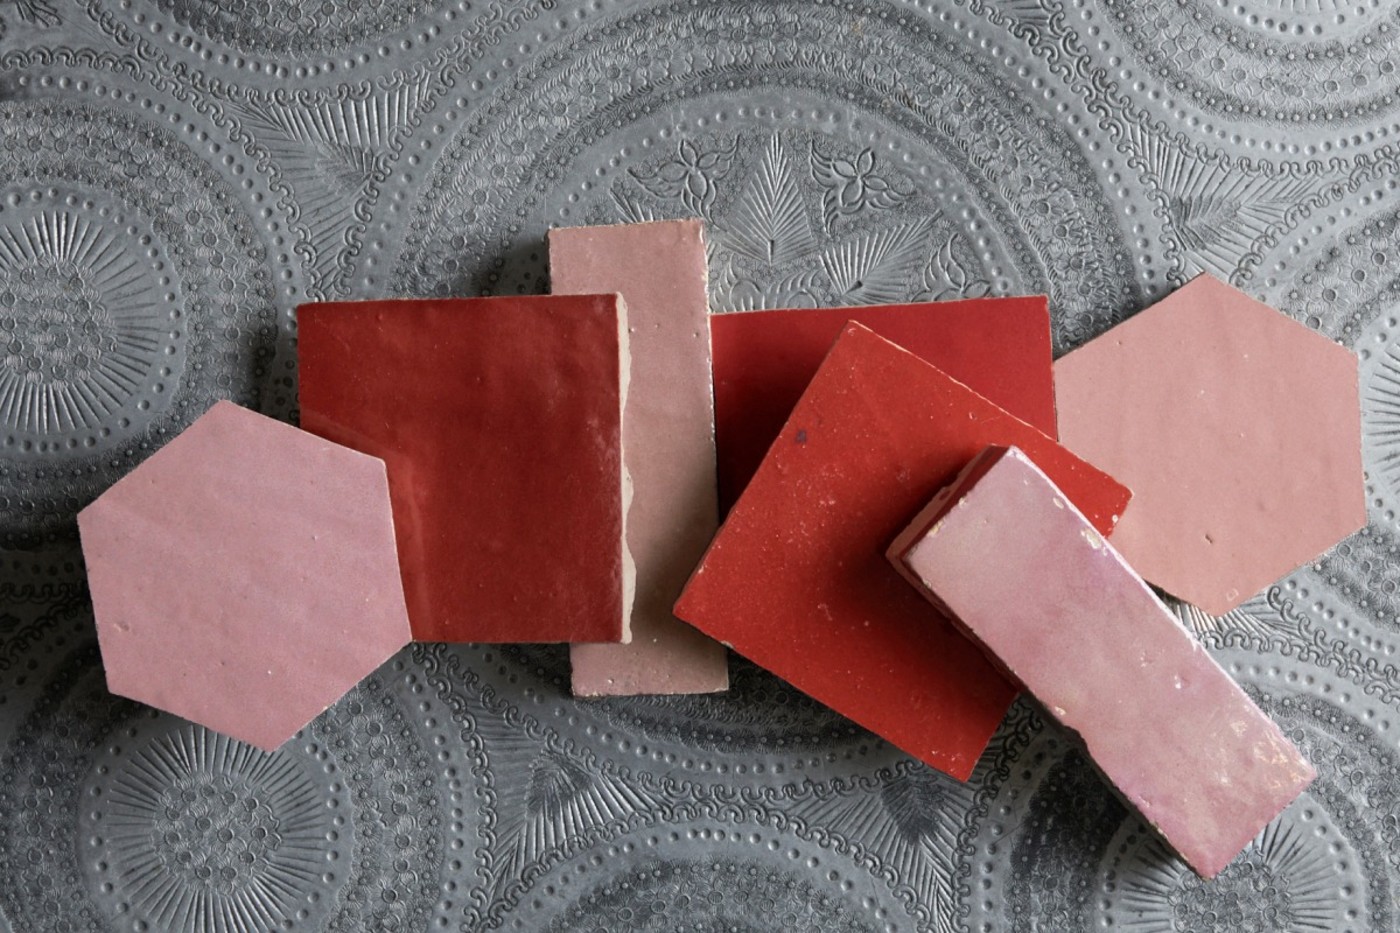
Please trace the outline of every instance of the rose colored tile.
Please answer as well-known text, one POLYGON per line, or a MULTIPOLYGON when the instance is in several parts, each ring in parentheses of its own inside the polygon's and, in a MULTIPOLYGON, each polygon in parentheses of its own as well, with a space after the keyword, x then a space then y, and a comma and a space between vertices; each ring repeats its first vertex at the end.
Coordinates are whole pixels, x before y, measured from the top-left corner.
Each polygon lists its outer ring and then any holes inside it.
POLYGON ((1218 873, 1313 780, 1315 772, 1298 751, 1158 600, 1140 578, 1042 471, 1019 451, 993 447, 938 496, 890 551, 930 601, 952 617, 1078 738, 1109 781, 1195 870, 1209 878, 1218 873))
POLYGON ((697 220, 554 229, 548 237, 552 291, 557 294, 621 292, 628 306, 630 365, 629 395, 623 418, 624 460, 633 493, 624 515, 624 539, 635 568, 635 596, 631 616, 632 641, 627 645, 587 644, 571 646, 573 693, 586 696, 723 692, 729 686, 726 649, 672 615, 671 606, 716 529, 715 451, 709 339, 706 258, 703 225, 697 220))
POLYGON ((463 642, 624 641, 630 608, 630 573, 622 547, 622 477, 621 416, 625 390, 625 319, 620 298, 609 295, 448 300, 393 300, 302 305, 298 312, 301 418, 305 429, 386 460, 406 596, 415 640, 463 642))
POLYGON ((1061 434, 1064 444, 1116 476, 1135 492, 1113 541, 1143 578, 1216 616, 1233 609, 1289 571, 1309 561, 1367 523, 1361 453, 1357 358, 1352 352, 1209 275, 1204 275, 1055 363, 1061 434))
POLYGON ((721 515, 727 512, 742 491, 846 322, 853 319, 940 369, 994 403, 1051 436, 1056 436, 1050 319, 1044 295, 863 307, 769 310, 719 314, 711 317, 721 515))
POLYGON ((885 560, 884 549, 930 496, 988 444, 1020 444, 1039 453, 1070 492, 1107 532, 1129 495, 1120 485, 950 377, 858 324, 847 325, 684 590, 677 614, 807 693, 936 768, 965 780, 1015 692, 963 635, 936 616, 885 560))
POLYGON ((219 403, 80 513, 79 524, 108 688, 267 750, 277 748, 411 639, 396 555, 384 463, 226 402, 219 403))

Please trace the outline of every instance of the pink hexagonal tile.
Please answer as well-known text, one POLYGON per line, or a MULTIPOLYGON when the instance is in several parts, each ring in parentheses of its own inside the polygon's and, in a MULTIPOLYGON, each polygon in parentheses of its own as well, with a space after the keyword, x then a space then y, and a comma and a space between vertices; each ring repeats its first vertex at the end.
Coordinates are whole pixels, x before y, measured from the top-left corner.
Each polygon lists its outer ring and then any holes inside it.
POLYGON ((221 402, 80 513, 79 525, 109 689, 271 751, 279 746, 410 640, 383 462, 226 402, 221 402))
POLYGON ((1356 357, 1352 352, 1213 277, 1206 274, 1055 363, 1055 375, 1061 442, 1132 489, 1134 495, 1114 533, 1113 543, 1145 579, 1212 614, 1223 614, 1365 525, 1366 520, 1356 357))

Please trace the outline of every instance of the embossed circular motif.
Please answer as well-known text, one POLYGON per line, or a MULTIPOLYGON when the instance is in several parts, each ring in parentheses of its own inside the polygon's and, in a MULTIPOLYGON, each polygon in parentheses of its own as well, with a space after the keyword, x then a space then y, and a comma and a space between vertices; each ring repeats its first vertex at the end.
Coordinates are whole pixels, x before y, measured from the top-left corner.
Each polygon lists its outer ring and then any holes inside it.
POLYGON ((27 199, 15 192, 0 203, 0 416, 6 455, 43 461, 72 452, 86 453, 140 433, 167 406, 170 385, 182 375, 186 339, 178 284, 168 272, 165 254, 148 224, 130 221, 97 199, 32 192, 27 199))
MULTIPOLYGON (((117 351, 116 329, 100 291, 93 286, 87 274, 73 263, 50 257, 33 257, 29 266, 18 271, 7 270, 2 298, 8 313, 0 320, 0 342, 4 347, 3 365, 10 393, 21 391, 20 382, 39 387, 68 387, 74 383, 91 382, 105 361, 117 351), (18 315, 23 308, 32 316, 31 330, 26 334, 18 315)), ((52 409, 44 420, 57 420, 59 412, 52 409)))
POLYGON ((1394 62, 1400 41, 1396 4, 1388 1, 1379 13, 1365 3, 1238 4, 1230 0, 1170 0, 1161 4, 1144 0, 1102 0, 1102 7, 1121 42, 1167 93, 1187 99, 1195 106, 1235 121, 1265 120, 1305 127, 1342 123, 1355 125, 1368 142, 1377 138, 1364 122, 1395 116, 1400 79, 1394 62))
POLYGON ((566 51, 543 53, 520 79, 497 88, 439 155, 414 214, 390 291, 437 294, 532 290, 545 286, 539 238, 549 224, 699 215, 710 221, 716 248, 710 277, 717 304, 727 308, 829 302, 891 301, 1015 290, 1048 290, 1057 313, 1056 341, 1065 348, 1103 329, 1136 301, 1137 279, 1100 181, 1063 125, 1015 103, 1016 91, 994 78, 986 62, 936 31, 926 20, 875 7, 780 3, 754 13, 749 6, 674 4, 664 10, 668 41, 657 43, 646 29, 651 16, 608 19, 566 51), (755 29, 781 38, 761 45, 751 42, 755 29))
POLYGON ((267 255, 232 186, 164 128, 124 114, 59 103, 7 103, 0 108, 0 334, 0 535, 0 548, 29 548, 73 536, 73 516, 85 503, 222 397, 257 407, 265 392, 279 336, 267 255))
POLYGON ((1239 861, 1209 883, 1192 874, 1184 874, 1178 884, 1167 896, 1174 928, 1184 930, 1208 929, 1223 922, 1240 933, 1265 933, 1292 928, 1297 919, 1293 893, 1288 886, 1288 879, 1265 860, 1239 861))
POLYGON ((8 779, 0 789, 0 877, 0 914, 25 918, 28 930, 70 930, 73 922, 102 925, 118 921, 134 929, 202 929, 212 933, 278 928, 411 931, 450 915, 437 882, 448 852, 478 849, 483 817, 471 791, 474 772, 459 765, 463 755, 446 749, 442 722, 426 697, 411 704, 422 718, 417 726, 405 715, 417 678, 409 664, 395 660, 390 678, 371 677, 275 754, 265 753, 105 693, 94 649, 83 648, 54 671, 42 696, 15 732, 0 764, 8 779), (73 844, 75 814, 84 837, 73 844))
POLYGON ((260 876, 259 866, 275 861, 285 842, 279 831, 282 821, 262 798, 257 786, 227 774, 188 776, 177 781, 154 801, 151 837, 167 846, 156 855, 166 872, 185 876, 186 884, 204 883, 219 894, 227 896, 247 887, 260 876))
POLYGON ((1139 826, 1126 826, 1115 846, 1105 906, 1097 921, 1105 925, 1138 923, 1172 931, 1227 930, 1243 933, 1275 933, 1316 929, 1340 930, 1365 910, 1360 898, 1337 891, 1334 879, 1357 855, 1337 833, 1336 828, 1304 804, 1298 823, 1277 821, 1214 879, 1204 880, 1172 857, 1157 838, 1139 826))
MULTIPOLYGON (((274 0, 221 0, 217 4, 193 0, 148 0, 135 6, 135 23, 143 24, 152 17, 164 19, 220 46, 243 52, 288 55, 316 55, 373 42, 381 36, 413 26, 444 5, 445 0, 319 0, 303 3, 274 0)), ((102 6, 117 7, 115 0, 101 0, 102 6)), ((127 1, 119 6, 127 10, 134 5, 127 1)), ((465 10, 470 4, 458 4, 465 10)))
POLYGON ((212 930, 234 933, 243 919, 277 920, 294 917, 317 888, 319 864, 350 859, 349 835, 336 828, 333 812, 349 804, 346 793, 316 787, 316 762, 291 756, 266 754, 197 727, 172 728, 162 719, 128 737, 134 747, 112 743, 94 766, 90 794, 104 802, 90 813, 98 857, 99 900, 110 915, 131 915, 158 928, 185 925, 194 917, 213 917, 212 930))
POLYGON ((988 800, 988 813, 977 833, 967 838, 965 853, 984 882, 962 890, 973 930, 1042 928, 1045 923, 1068 929, 1142 928, 1188 932, 1219 930, 1390 930, 1395 919, 1392 895, 1400 866, 1400 838, 1390 829, 1400 817, 1400 797, 1393 788, 1400 761, 1376 708, 1349 684, 1266 664, 1246 652, 1228 651, 1222 654, 1237 661, 1229 669, 1318 768, 1318 780, 1213 881, 1202 881, 1114 797, 1106 785, 1054 727, 1046 726, 993 767, 1008 775, 988 800))

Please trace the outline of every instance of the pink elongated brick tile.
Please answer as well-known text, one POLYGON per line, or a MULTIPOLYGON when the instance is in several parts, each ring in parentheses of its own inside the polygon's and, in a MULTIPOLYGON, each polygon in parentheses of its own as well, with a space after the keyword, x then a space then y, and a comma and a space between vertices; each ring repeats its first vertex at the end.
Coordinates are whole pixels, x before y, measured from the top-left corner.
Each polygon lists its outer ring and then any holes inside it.
POLYGON ((795 686, 930 765, 965 781, 1014 696, 1014 689, 949 622, 939 622, 884 558, 885 548, 925 501, 989 443, 1019 444, 1038 452, 1106 533, 1130 495, 1119 483, 949 376, 859 324, 851 322, 840 335, 688 583, 675 609, 678 615, 795 686))
POLYGON ((1314 779, 1316 773, 1286 737, 1171 614, 1136 573, 1044 473, 1019 450, 992 447, 935 498, 889 548, 892 562, 947 617, 952 618, 1065 727, 1075 733, 1108 780, 1197 872, 1210 878, 1219 872, 1314 779))
POLYGON ((683 220, 621 225, 554 229, 548 235, 551 287, 555 294, 621 292, 628 309, 630 364, 628 400, 623 413, 624 464, 633 491, 623 518, 623 538, 635 572, 635 596, 631 611, 631 642, 625 645, 577 644, 570 648, 573 693, 583 696, 711 693, 728 688, 727 653, 723 646, 672 615, 672 606, 717 527, 714 424, 704 228, 699 220, 683 220))

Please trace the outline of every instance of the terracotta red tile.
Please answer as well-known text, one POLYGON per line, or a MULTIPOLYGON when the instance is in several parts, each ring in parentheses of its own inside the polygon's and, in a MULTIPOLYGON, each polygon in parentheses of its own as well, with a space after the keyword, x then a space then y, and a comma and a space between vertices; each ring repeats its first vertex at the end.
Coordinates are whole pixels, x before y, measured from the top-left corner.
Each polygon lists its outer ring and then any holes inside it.
POLYGON ((615 641, 625 637, 631 597, 623 579, 621 414, 624 401, 625 323, 621 300, 614 295, 446 300, 393 300, 303 305, 298 311, 301 419, 305 429, 386 461, 409 614, 416 641, 502 642, 615 641))
POLYGON ((1209 878, 1219 872, 1314 779, 1316 773, 1284 735, 1195 640, 1057 487, 1021 451, 993 448, 941 493, 890 551, 928 597, 951 616, 1037 698, 1056 720, 1078 737, 1106 778, 1196 871, 1209 878))
POLYGON ((630 366, 629 397, 623 420, 625 463, 633 492, 624 516, 625 543, 635 568, 636 594, 631 616, 632 641, 627 645, 585 644, 571 647, 573 693, 586 696, 722 692, 729 686, 725 648, 674 617, 671 606, 716 529, 715 455, 704 231, 700 220, 554 229, 548 239, 552 290, 557 294, 620 291, 628 307, 630 366))
POLYGON ((384 462, 222 401, 79 513, 79 526, 108 688, 269 751, 274 750, 411 640, 396 554, 384 462))
POLYGON ((1035 451, 1105 532, 1129 496, 1122 486, 950 377, 858 324, 847 324, 688 584, 675 610, 678 615, 814 697, 931 765, 965 780, 1015 692, 972 644, 927 606, 885 560, 885 548, 931 496, 988 444, 1018 444, 1035 451))
POLYGON ((1364 526, 1367 520, 1361 454, 1358 361, 1352 352, 1213 277, 1204 275, 1055 363, 1062 440, 1068 446, 1131 486, 1135 495, 1115 535, 1115 545, 1140 575, 1168 592, 1219 616, 1364 526))
POLYGON ((1028 296, 863 307, 771 310, 717 314, 711 318, 721 514, 727 512, 755 470, 846 322, 853 319, 935 366, 1052 437, 1056 435, 1050 320, 1045 296, 1028 296))

